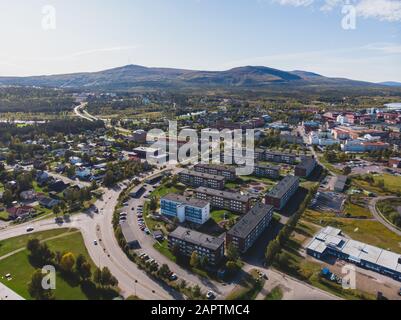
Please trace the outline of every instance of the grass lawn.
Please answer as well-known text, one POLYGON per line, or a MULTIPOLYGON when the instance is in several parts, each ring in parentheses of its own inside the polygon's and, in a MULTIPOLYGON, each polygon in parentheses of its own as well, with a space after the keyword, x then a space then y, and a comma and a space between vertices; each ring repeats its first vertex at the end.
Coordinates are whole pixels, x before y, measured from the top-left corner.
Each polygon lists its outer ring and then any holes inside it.
MULTIPOLYGON (((28 284, 35 269, 29 262, 28 251, 24 250, 9 257, 1 261, 0 266, 0 281, 6 285, 26 299, 31 299, 27 289, 28 284), (3 278, 6 273, 11 273, 12 277, 12 281, 8 281, 3 278)), ((66 235, 63 237, 46 241, 46 242, 51 250, 63 252, 68 251, 72 252, 76 258, 79 254, 83 254, 93 267, 94 265, 89 256, 80 233, 74 232, 66 233, 66 230, 62 230, 66 235)), ((58 272, 56 279, 56 287, 55 296, 57 300, 86 300, 87 298, 78 284, 68 282, 64 279, 63 279, 58 272)), ((17 248, 22 244, 28 240, 28 238, 23 239, 21 237, 17 240, 11 238, 12 244, 7 244, 4 246, 10 250, 13 248, 17 248)), ((37 233, 35 237, 44 239, 52 235, 50 234, 37 233)))
POLYGON ((0 257, 19 249, 25 248, 28 241, 32 239, 37 239, 41 241, 45 239, 52 238, 64 234, 72 233, 76 232, 75 230, 63 229, 58 229, 56 230, 52 230, 35 233, 32 233, 12 238, 6 240, 0 241, 0 257))
POLYGON ((269 294, 267 294, 264 300, 282 300, 283 296, 283 292, 280 286, 276 286, 269 294))
POLYGON ((225 210, 215 210, 210 213, 211 220, 212 218, 217 224, 223 221, 228 220, 236 219, 238 216, 229 211, 225 210))
POLYGON ((9 220, 9 215, 7 211, 5 210, 1 211, 0 212, 0 220, 7 221, 9 220))
POLYGON ((171 261, 176 262, 176 258, 170 250, 169 250, 168 246, 168 242, 166 239, 161 242, 162 243, 157 242, 153 247, 157 250, 162 254, 171 260, 171 261))
POLYGON ((251 270, 251 273, 244 273, 239 283, 229 294, 226 298, 226 300, 254 300, 260 291, 264 287, 265 280, 260 280, 256 270, 251 270))
POLYGON ((401 230, 401 214, 398 209, 401 205, 401 199, 397 198, 398 199, 390 199, 379 201, 377 204, 377 208, 378 210, 385 219, 396 227, 401 230))
POLYGON ((334 214, 326 213, 321 213, 313 210, 307 209, 304 214, 303 218, 308 221, 324 226, 331 226, 342 229, 342 231, 353 239, 359 241, 379 247, 383 249, 390 250, 396 252, 401 253, 401 237, 390 231, 378 221, 358 219, 338 218, 334 214))
POLYGON ((184 186, 176 185, 169 186, 168 187, 169 183, 167 183, 160 186, 152 192, 152 195, 157 197, 160 198, 170 193, 181 193, 185 191, 185 187, 184 186))
POLYGON ((379 195, 389 195, 394 194, 401 193, 401 177, 387 174, 375 174, 373 175, 369 175, 373 178, 374 182, 370 184, 362 179, 358 179, 357 177, 353 178, 352 181, 353 185, 371 192, 373 192, 379 195), (384 184, 384 188, 378 184, 382 180, 384 184))
MULTIPOLYGON (((368 208, 365 207, 361 205, 347 201, 345 204, 344 209, 344 213, 349 216, 352 217, 361 217, 372 218, 372 216, 368 208)), ((367 203, 367 199, 366 202, 364 203, 367 203)))

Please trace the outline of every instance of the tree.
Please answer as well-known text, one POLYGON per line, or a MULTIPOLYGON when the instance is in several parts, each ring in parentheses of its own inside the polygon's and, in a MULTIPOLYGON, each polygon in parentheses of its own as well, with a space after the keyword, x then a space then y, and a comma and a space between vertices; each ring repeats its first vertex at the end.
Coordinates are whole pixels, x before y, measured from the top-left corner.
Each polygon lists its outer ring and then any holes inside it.
POLYGON ((33 273, 31 280, 28 285, 28 291, 32 298, 36 299, 37 300, 50 300, 54 299, 54 294, 52 290, 45 290, 43 287, 42 283, 44 276, 41 270, 39 269, 33 273))
POLYGON ((81 278, 82 280, 86 280, 90 279, 92 274, 91 270, 91 266, 87 261, 85 257, 81 253, 77 258, 75 265, 75 268, 78 274, 81 278))
POLYGON ((158 273, 160 277, 165 279, 169 277, 171 273, 171 271, 168 265, 167 264, 163 264, 160 268, 158 272, 158 273))
POLYGON ((266 250, 265 256, 266 260, 267 263, 270 264, 272 263, 275 257, 280 250, 280 246, 277 239, 273 239, 269 244, 266 250))
POLYGON ((69 273, 73 271, 73 268, 75 264, 75 258, 73 254, 73 253, 70 252, 63 255, 60 262, 60 268, 64 271, 69 273))
POLYGON ((11 204, 13 201, 13 195, 11 191, 7 189, 6 189, 3 194, 3 198, 2 199, 3 203, 7 206, 11 205, 11 204))
POLYGON ((61 210, 59 206, 60 205, 56 205, 55 207, 54 205, 53 212, 57 217, 60 213, 61 211, 61 210))
POLYGON ((235 262, 239 259, 239 253, 237 248, 231 244, 230 244, 227 249, 227 256, 228 260, 235 262))
POLYGON ((109 170, 108 170, 105 175, 103 181, 104 185, 107 187, 108 187, 112 186, 115 182, 113 171, 109 170))
POLYGON ((198 254, 194 251, 191 256, 190 260, 190 264, 192 268, 198 268, 200 263, 198 254))
POLYGON ((348 175, 351 174, 352 170, 349 166, 345 166, 343 169, 343 173, 344 175, 348 175))
POLYGON ((100 285, 102 280, 102 273, 100 269, 98 268, 96 268, 94 273, 93 276, 93 281, 98 284, 100 285))
POLYGON ((193 288, 192 292, 193 292, 194 297, 196 298, 201 296, 201 290, 199 286, 199 285, 196 284, 193 288))

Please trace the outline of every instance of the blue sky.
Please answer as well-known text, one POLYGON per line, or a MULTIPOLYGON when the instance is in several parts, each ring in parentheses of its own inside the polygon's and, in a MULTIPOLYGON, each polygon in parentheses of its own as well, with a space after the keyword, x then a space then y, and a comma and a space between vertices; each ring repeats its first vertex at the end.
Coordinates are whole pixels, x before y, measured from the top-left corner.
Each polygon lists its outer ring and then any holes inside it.
POLYGON ((307 70, 330 76, 338 76, 370 81, 401 81, 401 0, 350 0, 356 11, 356 30, 343 30, 341 22, 343 18, 342 10, 343 0, 114 0, 60 0, 56 1, 26 0, 0 0, 0 75, 31 75, 94 71, 129 64, 209 70, 221 70, 244 65, 262 65, 287 70, 307 70), (51 4, 55 9, 56 29, 47 30, 42 28, 43 7, 51 4))

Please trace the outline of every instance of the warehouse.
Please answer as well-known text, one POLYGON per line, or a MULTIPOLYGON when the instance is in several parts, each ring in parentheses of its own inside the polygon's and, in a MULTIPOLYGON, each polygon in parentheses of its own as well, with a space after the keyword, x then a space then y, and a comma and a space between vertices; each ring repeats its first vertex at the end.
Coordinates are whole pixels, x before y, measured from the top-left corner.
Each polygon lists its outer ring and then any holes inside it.
POLYGON ((352 263, 360 267, 377 272, 390 277, 401 282, 401 255, 385 250, 357 241, 346 238, 342 234, 342 230, 331 227, 326 227, 317 234, 314 237, 307 247, 306 250, 308 254, 318 259, 322 259, 328 256, 333 256, 352 263))

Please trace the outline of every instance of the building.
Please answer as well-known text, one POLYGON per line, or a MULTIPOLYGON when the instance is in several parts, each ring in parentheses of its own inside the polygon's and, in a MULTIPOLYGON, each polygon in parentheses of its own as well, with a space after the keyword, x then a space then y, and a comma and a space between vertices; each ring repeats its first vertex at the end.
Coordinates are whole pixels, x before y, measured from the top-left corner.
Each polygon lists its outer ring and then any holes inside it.
POLYGON ((226 179, 222 176, 214 175, 187 170, 182 170, 178 175, 180 182, 186 185, 194 187, 205 187, 220 190, 224 189, 226 179))
POLYGON ((291 197, 295 194, 299 187, 299 178, 294 176, 288 175, 275 186, 266 196, 266 204, 273 205, 276 209, 281 210, 287 203, 291 197))
POLYGON ((339 259, 353 263, 360 267, 374 271, 390 277, 401 282, 401 255, 385 250, 357 241, 344 237, 341 230, 331 227, 326 227, 317 234, 314 237, 308 245, 306 249, 306 253, 318 259, 323 259, 328 256, 333 256, 339 259))
POLYGON ((359 140, 348 140, 343 144, 341 144, 341 147, 342 151, 347 152, 368 152, 375 151, 386 150, 390 148, 390 144, 378 141, 374 142, 363 140, 357 139, 359 140))
POLYGON ((254 167, 254 175, 260 177, 264 177, 268 178, 277 179, 280 177, 280 167, 276 166, 272 166, 261 164, 256 164, 254 167))
POLYGON ((147 141, 147 132, 143 130, 138 130, 134 131, 130 140, 139 143, 146 143, 147 141))
POLYGON ((244 213, 248 212, 250 208, 250 197, 236 193, 218 190, 207 188, 200 187, 195 190, 195 196, 197 199, 204 200, 209 202, 213 208, 219 209, 223 209, 228 210, 233 212, 244 213))
POLYGON ((328 131, 314 131, 309 133, 308 138, 308 143, 312 145, 327 146, 338 144, 340 143, 340 141, 335 139, 334 138, 332 134, 328 131))
POLYGON ((393 157, 395 158, 390 158, 389 161, 389 166, 393 168, 401 168, 401 158, 397 157, 393 157))
POLYGON ((265 158, 264 160, 266 161, 279 163, 294 164, 296 160, 296 156, 292 154, 283 153, 279 152, 267 151, 265 153, 265 158))
POLYGON ((121 222, 121 230, 125 240, 130 250, 131 249, 136 249, 140 247, 140 245, 133 231, 130 226, 127 222, 123 222, 122 224, 121 222))
POLYGON ((129 195, 130 195, 131 198, 140 198, 140 196, 144 193, 145 189, 142 185, 137 185, 139 186, 134 187, 131 191, 129 195))
POLYGON ((334 191, 339 192, 343 192, 346 186, 347 180, 348 182, 348 177, 343 175, 340 175, 335 178, 334 188, 333 186, 334 191))
POLYGON ((194 166, 194 170, 197 172, 202 173, 206 173, 211 175, 215 175, 222 176, 226 178, 226 180, 232 181, 236 179, 236 171, 234 167, 230 167, 222 165, 210 164, 198 164, 194 166))
POLYGON ((242 254, 248 251, 259 237, 266 229, 269 225, 271 221, 273 213, 273 207, 270 205, 266 205, 261 203, 257 203, 245 216, 243 216, 237 224, 227 232, 226 237, 226 245, 228 246, 232 245, 242 254))
POLYGON ((295 168, 295 176, 302 177, 304 178, 309 177, 309 176, 316 167, 317 165, 317 163, 314 157, 301 157, 301 161, 295 168))
POLYGON ((160 199, 160 214, 172 218, 177 218, 182 223, 186 221, 202 225, 209 220, 210 216, 210 203, 204 200, 189 198, 180 195, 174 194, 169 194, 160 199))
POLYGON ((168 235, 168 241, 169 249, 173 252, 177 252, 182 256, 190 258, 195 251, 200 259, 207 259, 208 264, 214 266, 218 265, 224 259, 224 238, 214 237, 188 229, 179 226, 177 229, 168 235))
POLYGON ((160 149, 148 147, 139 147, 137 148, 136 148, 132 151, 141 159, 147 159, 147 157, 155 157, 159 156, 160 152, 160 149))

